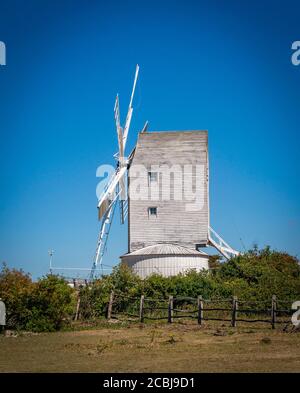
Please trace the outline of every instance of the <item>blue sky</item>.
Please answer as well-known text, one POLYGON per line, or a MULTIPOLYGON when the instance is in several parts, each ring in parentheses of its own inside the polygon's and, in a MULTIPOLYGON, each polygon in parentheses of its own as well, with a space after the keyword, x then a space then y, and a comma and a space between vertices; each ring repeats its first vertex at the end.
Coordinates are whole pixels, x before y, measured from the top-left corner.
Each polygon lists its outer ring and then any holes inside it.
MULTIPOLYGON (((134 111, 128 143, 128 152, 134 145, 138 131, 148 119, 152 130, 207 129, 209 133, 210 167, 211 224, 231 245, 242 250, 256 243, 300 255, 299 176, 299 142, 300 68, 291 64, 292 42, 300 39, 299 19, 300 6, 298 1, 153 1, 149 2, 121 1, 66 1, 0 0, 0 38, 7 46, 7 66, 0 66, 0 261, 6 261, 8 265, 28 271, 36 278, 48 272, 48 248, 55 250, 53 263, 57 266, 91 267, 99 226, 96 207, 96 168, 103 163, 114 164, 112 156, 118 149, 113 114, 115 95, 120 94, 121 118, 125 118, 136 63, 140 64, 140 74, 134 102, 134 111)), ((127 248, 126 226, 120 226, 117 218, 113 226, 105 263, 114 264, 127 248)))

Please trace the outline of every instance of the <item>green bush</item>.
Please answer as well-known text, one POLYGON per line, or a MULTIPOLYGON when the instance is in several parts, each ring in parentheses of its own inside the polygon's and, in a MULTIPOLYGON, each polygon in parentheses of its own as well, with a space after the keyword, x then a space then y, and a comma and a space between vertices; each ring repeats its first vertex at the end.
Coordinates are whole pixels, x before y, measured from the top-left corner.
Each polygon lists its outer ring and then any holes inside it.
POLYGON ((0 272, 0 297, 5 302, 7 315, 6 322, 8 328, 21 329, 24 327, 30 315, 30 312, 28 306, 28 301, 33 288, 33 284, 29 274, 25 274, 22 270, 10 269, 4 263, 0 272))
POLYGON ((60 277, 52 275, 45 276, 35 284, 30 296, 28 303, 28 307, 30 311, 30 317, 25 326, 26 330, 37 331, 52 331, 59 330, 73 315, 75 304, 75 298, 73 295, 74 291, 67 283, 65 280, 60 277))
POLYGON ((222 287, 221 283, 207 271, 197 272, 195 270, 191 270, 185 274, 180 274, 176 276, 168 277, 164 277, 155 274, 145 279, 143 284, 145 296, 151 298, 166 298, 171 295, 175 297, 196 297, 201 294, 204 298, 221 297, 229 295, 226 290, 222 287))
POLYGON ((31 277, 23 272, 22 270, 10 269, 4 264, 0 273, 0 298, 2 298, 6 306, 7 314, 7 328, 14 329, 36 331, 52 331, 59 330, 62 326, 73 315, 75 302, 74 289, 70 288, 65 280, 57 276, 50 275, 41 279, 36 282, 32 282, 31 277))
POLYGON ((80 297, 81 301, 80 306, 80 311, 81 317, 88 319, 105 315, 107 311, 107 306, 112 289, 115 294, 115 310, 117 307, 120 311, 125 309, 130 301, 128 299, 139 296, 142 294, 143 281, 138 276, 134 274, 128 266, 124 264, 119 264, 118 266, 114 267, 112 273, 94 281, 90 287, 82 287, 80 290, 80 297))
POLYGON ((262 250, 254 249, 227 262, 223 263, 217 274, 223 285, 231 289, 232 294, 237 296, 246 300, 263 300, 270 299, 274 293, 278 298, 291 301, 300 297, 300 268, 299 261, 294 257, 286 253, 276 251, 272 251, 268 246, 262 250))

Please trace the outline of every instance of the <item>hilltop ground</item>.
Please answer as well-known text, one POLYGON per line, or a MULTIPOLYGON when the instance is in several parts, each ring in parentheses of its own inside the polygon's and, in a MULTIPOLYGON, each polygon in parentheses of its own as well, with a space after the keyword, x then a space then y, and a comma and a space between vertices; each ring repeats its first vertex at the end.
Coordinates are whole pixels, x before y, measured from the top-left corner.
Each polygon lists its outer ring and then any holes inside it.
POLYGON ((16 336, 0 337, 0 372, 300 372, 300 333, 291 333, 283 332, 281 327, 272 331, 269 326, 263 327, 239 327, 235 329, 228 327, 207 325, 201 328, 194 323, 187 323, 181 324, 175 323, 171 325, 163 324, 159 325, 149 324, 144 326, 136 324, 127 325, 113 324, 93 329, 54 333, 32 334, 21 334, 16 336))

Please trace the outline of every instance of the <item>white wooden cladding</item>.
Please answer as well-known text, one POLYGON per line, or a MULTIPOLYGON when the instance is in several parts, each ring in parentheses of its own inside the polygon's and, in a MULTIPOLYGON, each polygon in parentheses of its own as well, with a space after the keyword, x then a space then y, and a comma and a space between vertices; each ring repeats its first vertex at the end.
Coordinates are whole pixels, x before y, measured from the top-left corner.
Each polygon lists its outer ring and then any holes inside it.
MULTIPOLYGON (((174 180, 178 174, 170 177, 171 191, 171 200, 162 200, 160 175, 160 190, 158 200, 129 200, 129 252, 155 244, 166 243, 171 243, 195 249, 196 244, 206 245, 208 240, 209 213, 208 208, 208 144, 207 131, 174 131, 170 132, 148 132, 140 133, 138 139, 134 156, 129 169, 130 183, 134 180, 131 171, 132 165, 144 165, 150 171, 152 165, 166 165, 170 167, 177 164, 179 172, 187 165, 199 165, 203 167, 203 178, 200 185, 203 196, 203 207, 198 211, 186 211, 186 204, 190 202, 189 196, 184 195, 183 183, 179 184, 174 180), (149 216, 148 207, 157 207, 157 216, 149 216), (174 194, 182 193, 184 200, 174 200, 174 194)), ((196 175, 193 170, 190 174, 194 180, 196 175)), ((149 182, 147 184, 145 192, 149 192, 149 182)))
POLYGON ((178 255, 162 255, 158 256, 146 255, 126 255, 121 257, 122 261, 128 265, 136 274, 142 278, 145 278, 150 275, 154 274, 158 274, 167 277, 181 273, 183 274, 193 269, 199 272, 204 269, 208 270, 209 267, 208 262, 208 256, 178 255))

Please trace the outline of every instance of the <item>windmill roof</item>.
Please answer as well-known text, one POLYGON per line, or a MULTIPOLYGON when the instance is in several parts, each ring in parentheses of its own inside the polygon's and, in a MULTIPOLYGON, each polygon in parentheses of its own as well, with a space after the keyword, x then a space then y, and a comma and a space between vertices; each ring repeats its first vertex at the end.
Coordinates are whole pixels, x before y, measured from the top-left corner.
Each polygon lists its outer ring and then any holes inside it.
POLYGON ((165 244, 166 243, 162 244, 157 244, 145 247, 135 251, 131 253, 126 254, 123 256, 140 255, 185 255, 204 256, 208 255, 205 252, 201 251, 194 250, 192 249, 174 244, 169 244, 171 243, 165 244))
POLYGON ((208 131, 206 130, 156 130, 152 131, 146 130, 148 131, 138 133, 143 135, 150 134, 167 134, 167 133, 171 134, 175 135, 173 134, 186 133, 184 134, 191 133, 197 134, 202 133, 208 133, 208 131))
POLYGON ((183 140, 187 139, 189 140, 195 138, 195 142, 199 140, 199 138, 203 139, 203 138, 207 140, 208 131, 206 130, 169 130, 167 131, 151 131, 139 132, 138 137, 138 139, 143 139, 150 140, 155 139, 158 137, 160 141, 162 140, 166 140, 170 141, 180 139, 178 140, 183 140))

